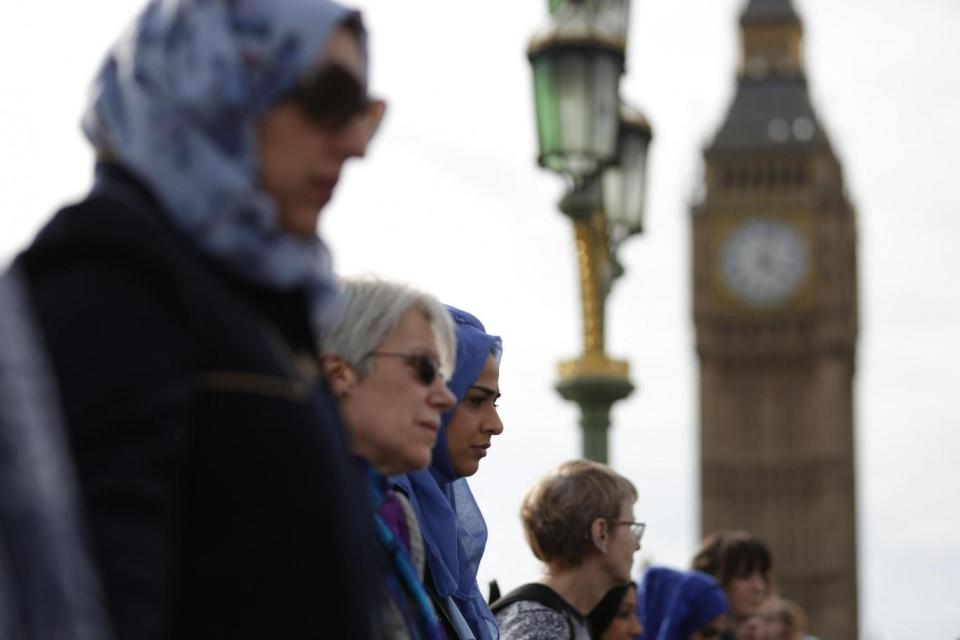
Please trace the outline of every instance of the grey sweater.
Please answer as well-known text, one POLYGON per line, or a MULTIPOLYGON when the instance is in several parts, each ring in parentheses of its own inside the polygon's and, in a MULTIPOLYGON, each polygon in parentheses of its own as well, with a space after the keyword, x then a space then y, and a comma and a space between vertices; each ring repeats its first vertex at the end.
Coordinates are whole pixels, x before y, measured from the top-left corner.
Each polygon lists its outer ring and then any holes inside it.
POLYGON ((507 606, 496 615, 501 634, 501 640, 590 640, 590 634, 585 620, 569 611, 560 612, 534 601, 520 601, 507 606))

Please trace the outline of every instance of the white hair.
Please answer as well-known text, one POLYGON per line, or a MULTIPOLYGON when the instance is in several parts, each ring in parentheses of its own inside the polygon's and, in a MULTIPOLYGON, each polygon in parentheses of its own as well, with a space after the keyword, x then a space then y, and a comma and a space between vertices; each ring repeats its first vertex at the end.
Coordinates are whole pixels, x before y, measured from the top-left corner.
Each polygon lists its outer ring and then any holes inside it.
POLYGON ((423 313, 429 324, 437 344, 441 376, 448 380, 454 371, 456 356, 456 336, 452 318, 444 306, 433 296, 403 284, 390 282, 374 277, 359 278, 341 278, 338 282, 342 300, 341 310, 330 327, 320 339, 321 352, 335 354, 343 358, 361 377, 369 372, 368 356, 398 327, 407 311, 413 307, 423 313))

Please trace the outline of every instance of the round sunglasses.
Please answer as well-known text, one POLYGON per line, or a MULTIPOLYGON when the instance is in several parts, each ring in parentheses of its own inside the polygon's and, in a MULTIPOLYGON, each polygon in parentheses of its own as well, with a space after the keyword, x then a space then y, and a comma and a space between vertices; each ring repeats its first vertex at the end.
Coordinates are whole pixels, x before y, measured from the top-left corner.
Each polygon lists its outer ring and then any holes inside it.
POLYGON ((380 357, 393 357, 401 359, 415 371, 418 381, 427 386, 431 385, 439 373, 440 365, 433 357, 426 354, 413 354, 390 352, 374 351, 367 354, 367 357, 377 356, 380 357))

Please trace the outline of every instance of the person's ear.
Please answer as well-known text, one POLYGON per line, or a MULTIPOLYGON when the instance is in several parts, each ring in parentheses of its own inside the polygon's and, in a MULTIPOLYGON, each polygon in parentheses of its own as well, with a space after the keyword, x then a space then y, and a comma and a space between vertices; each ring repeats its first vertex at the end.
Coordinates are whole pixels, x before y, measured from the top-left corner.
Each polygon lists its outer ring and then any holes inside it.
POLYGON ((351 366, 341 357, 335 354, 323 354, 320 359, 322 371, 334 397, 338 400, 345 398, 353 389, 356 385, 358 381, 356 374, 351 366))
POLYGON ((591 525, 590 533, 594 546, 603 554, 607 553, 609 538, 609 525, 606 519, 600 518, 596 518, 591 525))

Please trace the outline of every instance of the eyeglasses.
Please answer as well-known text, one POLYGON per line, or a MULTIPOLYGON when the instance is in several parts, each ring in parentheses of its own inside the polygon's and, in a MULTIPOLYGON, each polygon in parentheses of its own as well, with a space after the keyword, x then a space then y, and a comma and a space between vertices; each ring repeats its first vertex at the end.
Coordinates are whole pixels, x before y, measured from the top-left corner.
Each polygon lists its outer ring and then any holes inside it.
POLYGON ((641 542, 647 524, 640 522, 613 520, 611 524, 628 526, 630 527, 630 531, 638 544, 641 542))
POLYGON ((408 365, 413 368, 419 381, 423 384, 427 386, 431 385, 438 374, 441 365, 431 356, 424 354, 410 354, 390 352, 375 351, 368 353, 366 357, 378 356, 379 357, 393 357, 402 359, 408 365))
POLYGON ((333 129, 340 129, 356 118, 369 116, 371 120, 371 131, 376 128, 385 105, 381 100, 372 100, 361 81, 352 73, 338 64, 329 64, 300 80, 286 98, 295 103, 308 117, 319 125, 333 129))

